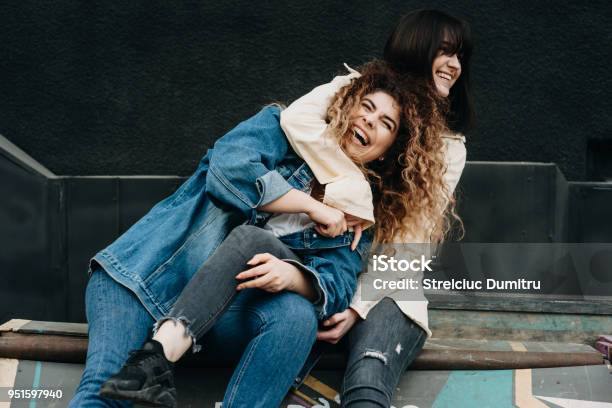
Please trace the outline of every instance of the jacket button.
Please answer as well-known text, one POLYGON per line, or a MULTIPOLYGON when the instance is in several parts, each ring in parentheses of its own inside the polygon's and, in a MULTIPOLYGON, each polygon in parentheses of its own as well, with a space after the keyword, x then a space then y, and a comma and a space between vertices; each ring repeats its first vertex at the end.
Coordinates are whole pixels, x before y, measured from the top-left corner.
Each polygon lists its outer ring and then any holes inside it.
POLYGON ((317 234, 315 233, 312 234, 313 237, 317 237, 317 234))

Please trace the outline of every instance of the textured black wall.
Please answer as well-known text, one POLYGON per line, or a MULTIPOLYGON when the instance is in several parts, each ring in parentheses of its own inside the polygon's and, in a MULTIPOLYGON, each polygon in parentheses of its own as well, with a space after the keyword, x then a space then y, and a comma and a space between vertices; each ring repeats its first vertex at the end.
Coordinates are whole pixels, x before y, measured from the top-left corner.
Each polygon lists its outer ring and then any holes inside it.
POLYGON ((205 149, 226 130, 271 100, 290 101, 340 71, 342 61, 355 65, 379 55, 387 35, 400 14, 417 7, 440 7, 467 18, 472 24, 476 45, 473 74, 479 119, 478 129, 469 135, 468 160, 555 161, 570 180, 585 179, 588 139, 611 139, 612 118, 608 94, 612 81, 609 70, 612 59, 611 7, 609 2, 521 1, 493 0, 485 2, 360 1, 254 2, 244 0, 188 2, 169 1, 127 2, 114 0, 94 2, 68 0, 44 1, 27 0, 0 4, 0 132, 57 174, 190 174, 205 149))

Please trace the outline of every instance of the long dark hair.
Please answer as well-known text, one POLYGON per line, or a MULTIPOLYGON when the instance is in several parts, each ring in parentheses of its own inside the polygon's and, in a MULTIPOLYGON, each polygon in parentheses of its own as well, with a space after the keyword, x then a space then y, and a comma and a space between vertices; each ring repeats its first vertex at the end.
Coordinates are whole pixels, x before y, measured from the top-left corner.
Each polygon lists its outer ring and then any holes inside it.
POLYGON ((433 85, 432 63, 440 51, 447 55, 457 54, 461 65, 461 75, 450 91, 449 96, 450 107, 447 122, 448 127, 454 132, 465 133, 473 127, 474 121, 474 109, 470 83, 470 63, 472 51, 472 42, 470 28, 467 22, 438 10, 416 10, 402 17, 387 40, 384 50, 384 58, 396 70, 401 73, 408 73, 429 79, 433 85))

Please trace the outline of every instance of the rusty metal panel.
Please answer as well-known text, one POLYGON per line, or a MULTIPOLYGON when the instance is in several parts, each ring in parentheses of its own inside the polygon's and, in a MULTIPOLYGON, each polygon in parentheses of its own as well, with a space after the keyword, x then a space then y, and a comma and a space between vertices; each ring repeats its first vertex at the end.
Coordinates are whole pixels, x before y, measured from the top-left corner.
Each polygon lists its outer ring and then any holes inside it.
MULTIPOLYGON (((455 370, 470 369, 482 370, 579 366, 601 364, 603 355, 588 345, 555 341, 547 343, 541 343, 537 341, 525 341, 521 343, 522 353, 515 350, 512 343, 505 340, 497 340, 487 337, 477 340, 466 338, 459 338, 455 335, 441 338, 429 338, 423 350, 413 363, 414 368, 421 369, 455 370)), ((78 363, 85 362, 88 338, 82 335, 84 327, 72 324, 48 322, 30 322, 20 327, 0 329, 0 357, 33 360, 78 363)), ((183 364, 202 367, 227 367, 237 363, 234 359, 225 359, 221 350, 210 349, 203 353, 189 355, 184 359, 183 364)), ((342 343, 329 349, 325 359, 330 361, 317 365, 333 369, 344 368, 345 360, 341 357, 346 354, 346 344, 342 343)), ((4 326, 9 326, 13 321, 4 326)))

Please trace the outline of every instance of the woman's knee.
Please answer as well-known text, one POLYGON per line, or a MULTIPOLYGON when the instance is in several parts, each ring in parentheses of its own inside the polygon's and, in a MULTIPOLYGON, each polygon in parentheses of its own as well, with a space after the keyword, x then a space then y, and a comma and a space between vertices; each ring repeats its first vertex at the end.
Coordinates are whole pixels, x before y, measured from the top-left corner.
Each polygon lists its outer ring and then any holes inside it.
POLYGON ((246 254, 270 253, 278 258, 293 258, 291 251, 286 247, 284 243, 270 232, 258 227, 251 225, 240 225, 234 228, 226 240, 228 245, 230 245, 234 248, 239 249, 241 253, 246 254))
POLYGON ((305 338, 315 339, 318 323, 314 307, 311 302, 300 295, 292 292, 284 292, 274 295, 274 306, 272 310, 272 316, 269 316, 277 329, 287 333, 305 338))
POLYGON ((387 383, 389 379, 389 356, 382 352, 374 349, 366 349, 360 352, 358 358, 351 360, 345 374, 345 382, 349 382, 353 384, 371 384, 374 386, 387 383))

